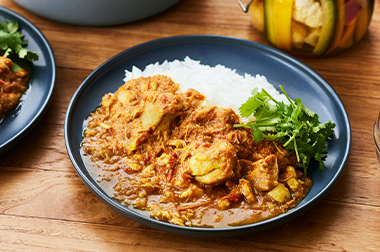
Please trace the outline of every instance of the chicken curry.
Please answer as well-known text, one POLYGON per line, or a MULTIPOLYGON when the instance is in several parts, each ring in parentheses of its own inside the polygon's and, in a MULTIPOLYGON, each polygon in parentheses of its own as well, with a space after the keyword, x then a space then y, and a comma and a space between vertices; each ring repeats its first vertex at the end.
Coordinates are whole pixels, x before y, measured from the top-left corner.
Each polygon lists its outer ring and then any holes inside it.
POLYGON ((129 80, 113 94, 104 95, 101 105, 86 119, 81 147, 81 154, 88 169, 106 192, 121 203, 143 211, 153 218, 179 225, 202 227, 224 227, 242 225, 258 222, 278 215, 296 206, 307 194, 313 182, 300 171, 296 169, 296 157, 282 146, 280 142, 262 141, 256 144, 248 128, 233 128, 234 124, 239 123, 240 118, 232 109, 201 105, 206 98, 196 90, 190 89, 184 92, 178 92, 179 86, 166 76, 156 75, 129 80))
POLYGON ((11 70, 13 63, 9 58, 5 57, 0 57, 0 119, 4 117, 6 113, 17 107, 20 101, 22 96, 28 87, 29 77, 29 73, 25 69, 21 69, 14 72, 11 70))

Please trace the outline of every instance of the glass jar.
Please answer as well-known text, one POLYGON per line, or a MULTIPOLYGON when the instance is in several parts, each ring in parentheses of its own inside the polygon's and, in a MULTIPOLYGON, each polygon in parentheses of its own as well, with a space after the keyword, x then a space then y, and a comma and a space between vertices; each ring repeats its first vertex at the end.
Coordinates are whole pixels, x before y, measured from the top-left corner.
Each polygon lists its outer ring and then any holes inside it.
POLYGON ((348 48, 357 42, 363 37, 367 30, 373 14, 375 0, 250 0, 246 6, 239 0, 238 1, 244 12, 250 13, 252 25, 256 29, 264 34, 269 44, 282 50, 297 54, 308 55, 322 56, 348 48))

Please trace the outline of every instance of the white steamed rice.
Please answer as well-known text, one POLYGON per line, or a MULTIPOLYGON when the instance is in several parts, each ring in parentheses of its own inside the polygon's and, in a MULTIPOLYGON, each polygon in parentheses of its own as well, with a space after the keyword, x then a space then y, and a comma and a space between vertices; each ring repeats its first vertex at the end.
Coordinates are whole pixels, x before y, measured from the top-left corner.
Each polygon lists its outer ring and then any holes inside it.
POLYGON ((278 92, 273 85, 268 82, 265 76, 257 75, 255 77, 248 74, 240 75, 233 70, 222 65, 211 67, 207 65, 200 64, 200 61, 196 61, 186 57, 183 61, 175 60, 171 62, 166 61, 161 64, 157 63, 148 65, 143 71, 133 65, 132 72, 125 70, 125 82, 133 78, 146 77, 158 74, 169 76, 175 83, 180 84, 180 91, 184 91, 190 88, 197 90, 207 98, 202 105, 212 105, 227 108, 231 108, 237 113, 239 113, 239 108, 251 95, 252 89, 256 87, 260 90, 264 89, 273 97, 279 101, 283 101, 287 103, 286 97, 278 92))

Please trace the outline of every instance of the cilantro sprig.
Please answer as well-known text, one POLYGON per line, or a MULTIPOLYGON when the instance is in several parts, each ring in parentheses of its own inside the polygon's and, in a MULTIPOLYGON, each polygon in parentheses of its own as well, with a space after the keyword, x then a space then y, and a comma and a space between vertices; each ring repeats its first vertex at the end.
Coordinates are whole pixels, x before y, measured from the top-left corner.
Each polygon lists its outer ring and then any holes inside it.
POLYGON ((271 96, 267 91, 262 89, 260 93, 256 87, 252 91, 252 97, 247 100, 239 109, 241 116, 248 118, 253 115, 255 119, 243 124, 235 124, 234 127, 247 127, 252 129, 252 134, 255 142, 259 142, 265 139, 273 141, 281 141, 286 149, 295 152, 298 162, 302 163, 305 176, 306 176, 309 165, 312 158, 319 162, 319 169, 324 169, 323 159, 326 155, 327 146, 326 141, 330 139, 334 131, 335 124, 330 121, 324 123, 320 123, 318 114, 310 110, 303 105, 300 98, 296 98, 294 101, 289 98, 281 85, 280 87, 290 104, 286 104, 282 101, 278 101, 271 96))
POLYGON ((0 23, 0 48, 3 52, 3 56, 8 58, 15 57, 22 60, 26 60, 32 62, 38 60, 38 54, 24 48, 27 44, 28 40, 23 39, 24 35, 20 31, 20 27, 18 23, 13 21, 5 21, 5 20, 0 23))

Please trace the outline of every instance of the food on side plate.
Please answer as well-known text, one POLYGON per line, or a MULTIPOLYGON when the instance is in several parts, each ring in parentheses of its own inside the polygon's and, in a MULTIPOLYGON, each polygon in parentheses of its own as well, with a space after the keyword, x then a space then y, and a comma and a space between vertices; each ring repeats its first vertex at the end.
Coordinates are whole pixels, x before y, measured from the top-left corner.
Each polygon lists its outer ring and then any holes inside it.
POLYGON ((301 51, 316 55, 321 55, 347 48, 351 46, 362 38, 367 30, 371 19, 374 8, 374 0, 286 0, 282 1, 276 0, 253 0, 249 5, 249 10, 251 17, 251 22, 256 29, 264 33, 269 43, 281 49, 289 51, 301 51))
POLYGON ((297 157, 295 152, 285 148, 282 141, 255 140, 249 127, 233 127, 237 124, 250 123, 246 118, 242 118, 232 109, 240 106, 252 93, 244 93, 245 88, 263 88, 274 97, 289 105, 289 100, 266 81, 265 77, 247 75, 243 77, 223 66, 209 67, 187 58, 183 61, 165 62, 161 65, 157 63, 146 67, 143 72, 136 68, 126 74, 126 82, 114 94, 105 94, 100 105, 84 122, 84 134, 81 145, 81 154, 87 169, 107 194, 124 204, 140 210, 153 218, 178 225, 202 227, 224 227, 250 224, 271 218, 294 208, 307 194, 314 183, 297 168, 297 157), (233 91, 230 87, 230 83, 235 83, 233 91))
POLYGON ((27 90, 30 77, 30 68, 26 62, 30 62, 38 60, 38 56, 35 52, 31 52, 23 47, 27 45, 28 41, 23 39, 24 35, 20 32, 20 28, 17 22, 2 21, 0 25, 0 101, 0 119, 4 117, 7 113, 15 108, 19 103, 23 94, 27 90))
POLYGON ((12 72, 13 62, 9 59, 5 57, 0 57, 0 119, 5 116, 6 113, 12 110, 19 104, 21 97, 27 89, 29 80, 29 74, 26 70, 22 69, 12 72))

